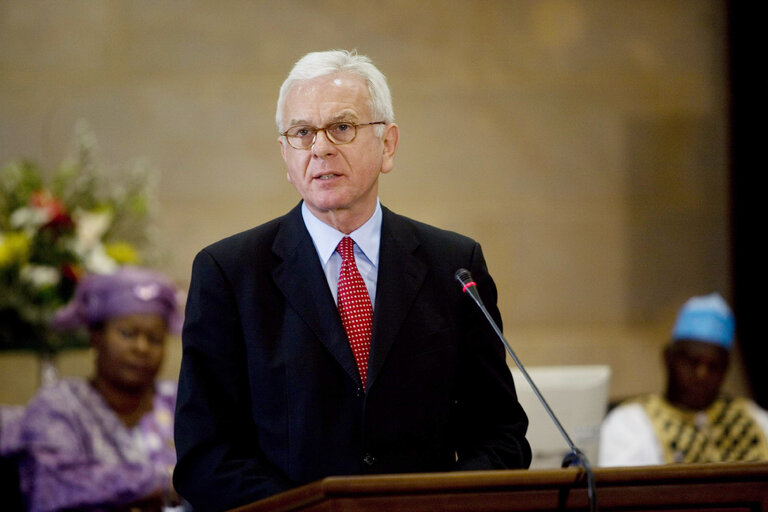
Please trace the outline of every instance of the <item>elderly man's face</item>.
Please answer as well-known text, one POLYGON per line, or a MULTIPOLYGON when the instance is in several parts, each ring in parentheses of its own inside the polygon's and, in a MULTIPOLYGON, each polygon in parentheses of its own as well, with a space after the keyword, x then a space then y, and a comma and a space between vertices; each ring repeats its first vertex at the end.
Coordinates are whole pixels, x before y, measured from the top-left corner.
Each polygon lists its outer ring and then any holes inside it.
MULTIPOLYGON (((376 126, 359 126, 353 143, 334 145, 323 131, 318 132, 313 146, 308 149, 296 149, 290 146, 284 138, 280 136, 281 152, 287 166, 289 179, 314 215, 339 229, 343 226, 355 229, 371 215, 376 205, 378 176, 391 170, 398 139, 397 125, 386 125, 383 137, 376 136, 376 126)), ((362 77, 347 72, 320 77, 301 82, 294 86, 286 96, 283 115, 283 130, 300 124, 320 128, 334 122, 345 121, 357 124, 381 121, 373 118, 369 108, 370 96, 366 83, 362 77)))

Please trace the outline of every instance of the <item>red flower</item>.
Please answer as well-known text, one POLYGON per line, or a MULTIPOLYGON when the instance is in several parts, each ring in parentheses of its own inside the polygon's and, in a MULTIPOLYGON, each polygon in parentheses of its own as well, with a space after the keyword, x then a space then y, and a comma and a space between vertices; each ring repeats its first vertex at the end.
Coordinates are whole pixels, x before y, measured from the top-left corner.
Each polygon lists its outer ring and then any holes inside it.
POLYGON ((83 274, 83 269, 78 265, 74 263, 68 262, 62 263, 61 270, 62 278, 68 281, 75 283, 79 281, 83 274))
POLYGON ((74 226, 72 219, 68 213, 64 204, 49 191, 45 189, 41 189, 31 194, 30 199, 30 204, 35 208, 44 212, 46 220, 43 228, 62 229, 70 228, 74 226))

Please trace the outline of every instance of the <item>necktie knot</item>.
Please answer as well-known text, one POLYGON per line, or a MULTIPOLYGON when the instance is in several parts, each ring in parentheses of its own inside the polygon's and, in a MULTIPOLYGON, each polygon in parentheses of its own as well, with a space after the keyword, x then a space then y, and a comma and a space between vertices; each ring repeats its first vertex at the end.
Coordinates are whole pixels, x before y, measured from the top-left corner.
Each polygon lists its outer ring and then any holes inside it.
POLYGON ((354 249, 354 241, 349 237, 343 237, 338 246, 337 245, 337 250, 340 254, 342 258, 342 261, 348 260, 351 256, 353 259, 354 249))

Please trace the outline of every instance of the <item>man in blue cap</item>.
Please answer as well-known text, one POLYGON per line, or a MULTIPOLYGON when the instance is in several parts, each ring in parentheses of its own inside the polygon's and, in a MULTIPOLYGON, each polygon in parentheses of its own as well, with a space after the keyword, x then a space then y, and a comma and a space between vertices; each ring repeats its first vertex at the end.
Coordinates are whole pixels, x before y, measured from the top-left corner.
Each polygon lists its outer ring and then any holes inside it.
POLYGON ((664 395, 652 394, 632 400, 615 408, 606 418, 601 428, 599 466, 652 465, 656 464, 768 460, 768 413, 748 399, 719 396, 728 365, 730 350, 733 344, 735 327, 733 314, 724 299, 718 293, 690 298, 680 310, 672 333, 672 340, 663 353, 667 372, 667 385, 664 395))

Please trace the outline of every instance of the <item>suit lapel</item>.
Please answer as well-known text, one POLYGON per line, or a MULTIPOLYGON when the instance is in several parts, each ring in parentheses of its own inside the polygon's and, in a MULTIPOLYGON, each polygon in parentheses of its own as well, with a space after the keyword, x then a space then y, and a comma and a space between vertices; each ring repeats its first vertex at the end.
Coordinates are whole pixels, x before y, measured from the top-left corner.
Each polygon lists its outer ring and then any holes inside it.
POLYGON ((374 319, 372 345, 369 363, 367 383, 368 387, 372 385, 381 369, 411 306, 423 282, 428 269, 426 264, 414 256, 413 252, 419 244, 419 240, 403 220, 386 208, 383 208, 383 215, 376 301, 374 312, 374 319))
POLYGON ((304 225, 299 204, 286 216, 278 231, 273 244, 273 252, 283 260, 273 271, 273 279, 290 305, 310 328, 319 340, 352 378, 359 381, 359 373, 336 307, 311 238, 304 225))

